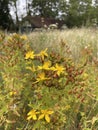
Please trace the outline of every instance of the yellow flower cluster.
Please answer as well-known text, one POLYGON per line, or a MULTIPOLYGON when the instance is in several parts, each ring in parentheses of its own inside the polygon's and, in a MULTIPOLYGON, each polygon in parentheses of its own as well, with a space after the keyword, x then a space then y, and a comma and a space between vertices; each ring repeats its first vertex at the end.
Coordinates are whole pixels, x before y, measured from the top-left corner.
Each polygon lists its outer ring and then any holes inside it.
MULTIPOLYGON (((27 52, 25 56, 25 59, 34 59, 37 55, 37 57, 41 57, 44 62, 43 61, 43 65, 39 65, 37 68, 37 70, 35 70, 35 66, 34 65, 31 67, 27 67, 27 69, 31 70, 33 72, 39 70, 51 70, 56 72, 58 76, 59 76, 64 73, 65 69, 63 66, 56 63, 55 66, 51 66, 51 64, 52 64, 50 60, 44 61, 46 56, 47 58, 48 56, 47 51, 47 47, 44 51, 42 51, 38 54, 34 54, 34 52, 32 51, 27 52)), ((41 73, 38 75, 37 82, 48 79, 50 79, 45 77, 45 73, 41 73)))
POLYGON ((45 63, 41 66, 38 66, 39 71, 40 70, 44 69, 42 70, 49 70, 56 71, 58 76, 60 76, 61 73, 64 73, 65 68, 61 65, 57 64, 53 67, 49 67, 51 66, 51 61, 48 61, 44 62, 45 63))
POLYGON ((33 82, 33 84, 38 83, 38 82, 48 80, 52 78, 48 77, 47 77, 44 70, 49 71, 54 71, 56 75, 57 74, 59 77, 62 73, 63 75, 65 71, 65 68, 61 65, 57 63, 56 64, 52 66, 52 62, 47 58, 47 59, 46 61, 45 57, 48 57, 47 51, 47 47, 46 49, 42 51, 38 54, 34 54, 34 51, 28 51, 25 56, 25 58, 26 60, 31 59, 33 60, 39 57, 42 59, 42 63, 44 64, 40 65, 39 65, 35 67, 34 63, 31 68, 29 65, 27 68, 27 69, 31 70, 33 72, 37 71, 37 73, 39 74, 36 74, 37 78, 36 76, 36 80, 37 81, 33 82), (41 72, 38 73, 39 70, 41 72))
POLYGON ((30 110, 32 111, 28 112, 27 117, 28 115, 27 120, 33 119, 31 120, 38 120, 45 119, 47 123, 48 122, 49 124, 50 120, 50 116, 48 115, 52 115, 54 112, 50 110, 40 110, 42 111, 30 110), (38 117, 36 116, 39 115, 38 117))
MULTIPOLYGON (((38 54, 35 55, 42 58, 43 61, 45 58, 46 57, 48 57, 47 51, 47 47, 46 49, 42 51, 38 54)), ((30 51, 26 53, 25 58, 26 59, 34 59, 34 55, 35 56, 33 51, 30 51)))

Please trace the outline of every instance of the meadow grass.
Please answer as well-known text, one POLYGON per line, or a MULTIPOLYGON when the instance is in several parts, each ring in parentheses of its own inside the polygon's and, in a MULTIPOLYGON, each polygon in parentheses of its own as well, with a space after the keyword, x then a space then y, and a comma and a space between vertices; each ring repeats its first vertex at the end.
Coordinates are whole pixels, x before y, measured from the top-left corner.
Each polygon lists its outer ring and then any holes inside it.
POLYGON ((40 50, 46 48, 50 48, 51 50, 56 49, 54 50, 59 50, 60 46, 61 40, 63 40, 63 42, 67 43, 67 44, 70 48, 72 53, 72 57, 75 58, 73 59, 78 61, 83 55, 82 52, 83 49, 90 47, 92 50, 93 55, 98 58, 98 31, 97 29, 89 28, 83 28, 77 29, 79 28, 74 28, 72 29, 68 29, 63 31, 57 30, 42 32, 33 32, 29 34, 28 35, 29 38, 32 46, 35 50, 40 50))

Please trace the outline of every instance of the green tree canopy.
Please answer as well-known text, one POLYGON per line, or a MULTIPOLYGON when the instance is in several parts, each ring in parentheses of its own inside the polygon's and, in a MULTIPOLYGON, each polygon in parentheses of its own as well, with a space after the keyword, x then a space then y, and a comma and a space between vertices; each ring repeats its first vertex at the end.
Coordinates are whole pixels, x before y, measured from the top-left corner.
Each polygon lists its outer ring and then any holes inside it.
POLYGON ((65 12, 66 15, 65 16, 66 23, 69 27, 78 26, 76 27, 85 26, 90 26, 92 23, 93 19, 97 18, 98 13, 95 12, 98 12, 97 9, 96 4, 97 6, 96 2, 94 6, 92 3, 92 0, 73 0, 65 1, 67 0, 62 0, 63 2, 62 1, 61 11, 65 12))
POLYGON ((32 0, 32 2, 33 14, 38 14, 45 17, 54 17, 58 16, 58 13, 59 9, 58 11, 59 0, 32 0))

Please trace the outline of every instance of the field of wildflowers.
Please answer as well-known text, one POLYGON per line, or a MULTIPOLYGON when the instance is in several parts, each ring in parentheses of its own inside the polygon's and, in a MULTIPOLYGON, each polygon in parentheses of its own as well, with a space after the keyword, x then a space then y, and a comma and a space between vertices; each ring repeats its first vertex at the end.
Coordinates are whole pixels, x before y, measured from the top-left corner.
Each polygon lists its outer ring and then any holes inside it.
POLYGON ((21 35, 23 34, 5 34, 2 32, 0 32, 0 130, 98 130, 98 31, 93 29, 75 29, 59 32, 61 31, 47 32, 35 32, 31 34, 21 35))

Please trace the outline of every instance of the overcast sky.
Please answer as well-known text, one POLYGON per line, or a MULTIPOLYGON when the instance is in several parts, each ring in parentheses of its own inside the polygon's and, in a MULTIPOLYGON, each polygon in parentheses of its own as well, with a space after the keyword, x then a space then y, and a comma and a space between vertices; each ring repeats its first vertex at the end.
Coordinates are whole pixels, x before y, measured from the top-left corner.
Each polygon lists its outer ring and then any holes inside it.
MULTIPOLYGON (((19 20, 22 16, 26 15, 26 0, 18 0, 17 3, 18 12, 19 20)), ((14 20, 15 18, 15 10, 14 6, 12 7, 11 8, 10 12, 14 20)))

